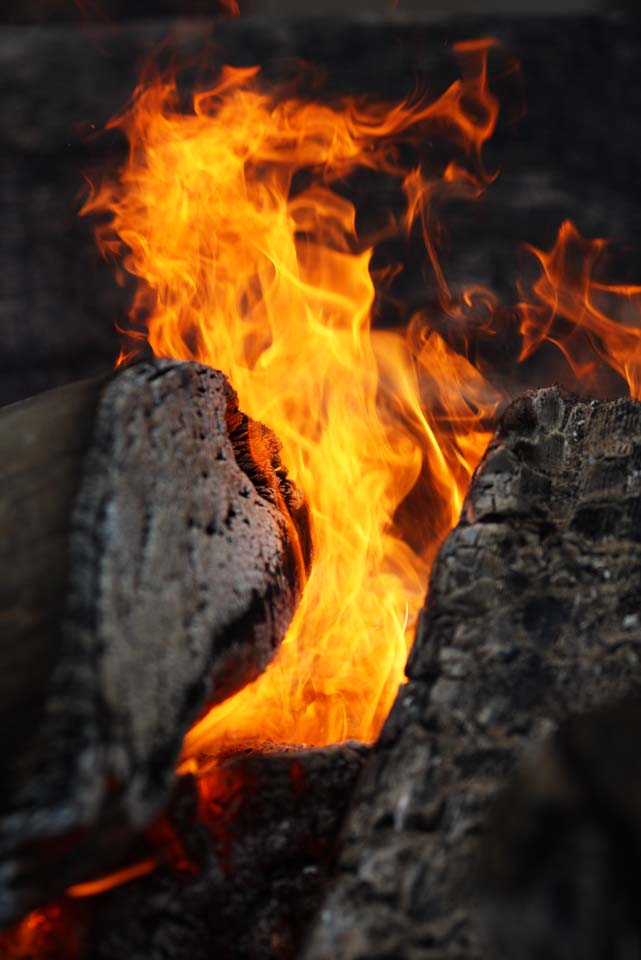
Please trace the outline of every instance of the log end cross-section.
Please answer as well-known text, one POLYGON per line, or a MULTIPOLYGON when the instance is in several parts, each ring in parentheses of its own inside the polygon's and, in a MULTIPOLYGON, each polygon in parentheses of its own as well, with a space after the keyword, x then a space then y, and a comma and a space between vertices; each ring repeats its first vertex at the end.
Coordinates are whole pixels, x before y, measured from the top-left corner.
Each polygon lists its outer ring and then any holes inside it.
MULTIPOLYGON (((132 366, 106 380, 77 388, 84 392, 77 412, 86 440, 68 456, 65 476, 75 475, 46 524, 57 532, 56 547, 40 575, 58 580, 55 615, 29 619, 29 644, 35 656, 55 647, 55 656, 43 686, 44 705, 22 719, 22 729, 5 765, 5 785, 0 810, 0 919, 4 920, 94 868, 130 833, 145 826, 168 798, 176 757, 185 731, 206 706, 229 695, 262 671, 283 637, 300 596, 310 558, 309 525, 304 501, 285 473, 274 434, 238 411, 236 395, 220 372, 196 364, 156 361, 132 366), (93 864, 82 864, 89 840, 94 845, 93 864)), ((30 455, 14 432, 13 418, 25 415, 18 407, 5 410, 3 446, 12 448, 13 477, 8 493, 21 490, 20 476, 30 472, 30 455)), ((3 611, 10 628, 1 641, 8 654, 21 643, 26 619, 3 611)), ((32 401, 29 416, 35 432, 49 402, 59 402, 53 393, 32 401)), ((37 471, 47 473, 47 457, 40 448, 37 471)), ((14 530, 14 551, 21 553, 20 530, 14 530)), ((79 445, 70 424, 68 448, 79 445)), ((31 590, 30 596, 45 597, 47 590, 31 590)), ((46 500, 47 482, 39 486, 46 500)))

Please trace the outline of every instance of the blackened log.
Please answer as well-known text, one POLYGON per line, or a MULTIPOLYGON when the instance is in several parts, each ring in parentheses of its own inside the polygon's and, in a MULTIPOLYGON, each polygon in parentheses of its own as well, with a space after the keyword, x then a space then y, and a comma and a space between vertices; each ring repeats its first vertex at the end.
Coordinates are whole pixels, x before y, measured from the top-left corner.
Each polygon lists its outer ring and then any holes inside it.
POLYGON ((0 810, 0 923, 8 920, 98 869, 135 832, 145 827, 166 802, 182 737, 204 707, 227 696, 258 675, 283 637, 302 590, 309 553, 306 506, 282 466, 275 435, 239 412, 235 394, 221 373, 197 364, 158 361, 133 366, 107 380, 81 384, 5 410, 0 421, 3 577, 1 662, 3 747, 0 810))
POLYGON ((482 915, 487 927, 492 956, 495 960, 580 957, 586 960, 641 958, 641 750, 641 703, 619 704, 571 717, 524 765, 494 805, 480 865, 483 882, 482 915))
POLYGON ((155 872, 92 897, 62 900, 53 908, 0 936, 0 957, 21 960, 70 960, 69 930, 80 945, 78 960, 210 960, 214 957, 230 960, 293 960, 310 918, 317 907, 329 867, 333 862, 340 825, 368 750, 359 745, 345 744, 316 750, 293 750, 230 757, 198 784, 188 775, 179 780, 166 815, 148 832, 147 847, 129 850, 129 861, 154 855, 160 862, 155 872))
POLYGON ((628 693, 640 680, 641 630, 641 405, 633 401, 596 402, 570 397, 553 388, 521 398, 509 407, 469 490, 458 525, 447 539, 436 562, 408 668, 409 682, 401 691, 365 771, 347 822, 337 878, 325 901, 304 956, 306 960, 377 958, 479 958, 491 955, 483 942, 476 893, 484 878, 477 867, 478 844, 493 799, 522 754, 567 717, 569 710, 587 710, 628 693))
POLYGON ((89 955, 97 960, 154 960, 170 956, 174 960, 211 960, 212 956, 233 960, 293 960, 318 902, 328 870, 334 860, 339 830, 366 753, 363 747, 344 745, 325 749, 232 757, 204 781, 200 811, 197 816, 193 787, 176 802, 172 816, 175 831, 195 869, 178 873, 170 866, 98 897, 93 907, 89 955))

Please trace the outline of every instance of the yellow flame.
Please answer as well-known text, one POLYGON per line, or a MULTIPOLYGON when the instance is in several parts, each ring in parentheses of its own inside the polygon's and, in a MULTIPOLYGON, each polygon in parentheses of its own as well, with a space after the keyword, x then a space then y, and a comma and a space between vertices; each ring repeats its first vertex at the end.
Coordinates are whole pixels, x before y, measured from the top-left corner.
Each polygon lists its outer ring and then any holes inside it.
POLYGON ((283 443, 283 459, 311 507, 314 561, 301 604, 276 660, 256 682, 210 712, 185 738, 184 764, 233 745, 268 741, 321 744, 355 738, 366 742, 376 737, 403 677, 411 629, 425 594, 429 564, 438 542, 456 519, 467 482, 488 435, 468 406, 464 440, 452 432, 448 405, 465 405, 457 378, 441 383, 438 417, 425 414, 416 371, 437 362, 457 369, 459 382, 473 369, 435 336, 416 360, 403 333, 371 330, 374 287, 370 271, 371 249, 359 249, 353 204, 338 193, 334 183, 360 165, 390 172, 403 179, 408 202, 407 226, 427 209, 436 185, 468 192, 486 181, 479 153, 495 124, 498 107, 487 86, 486 59, 492 40, 459 45, 464 74, 437 100, 364 105, 348 100, 334 107, 271 95, 260 90, 254 69, 224 69, 216 88, 194 96, 190 112, 181 111, 173 83, 158 82, 138 89, 130 110, 116 121, 130 138, 129 160, 118 180, 95 191, 84 210, 110 210, 113 220, 98 233, 103 249, 123 257, 125 267, 141 280, 132 313, 135 323, 144 323, 155 355, 203 361, 226 372, 247 414, 271 427, 283 443), (452 143, 458 159, 441 172, 405 171, 389 145, 405 137, 425 138, 436 131, 452 143), (416 520, 406 514, 402 529, 398 510, 427 470, 432 494, 420 506, 429 516, 429 538, 411 537, 416 520), (303 171, 305 186, 294 180, 303 171))

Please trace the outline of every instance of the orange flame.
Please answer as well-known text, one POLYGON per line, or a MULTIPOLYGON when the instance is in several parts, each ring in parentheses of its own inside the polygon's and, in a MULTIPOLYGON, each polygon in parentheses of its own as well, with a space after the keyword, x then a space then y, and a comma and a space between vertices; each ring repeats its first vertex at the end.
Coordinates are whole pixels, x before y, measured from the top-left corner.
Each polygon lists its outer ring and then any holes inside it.
POLYGON ((388 172, 405 181, 408 217, 395 226, 400 232, 419 216, 444 299, 448 293, 429 234, 428 211, 436 192, 478 192, 487 181, 480 150, 495 126, 499 106, 487 83, 487 59, 493 40, 458 45, 464 76, 431 103, 416 98, 391 106, 346 100, 334 106, 276 97, 258 89, 257 68, 224 68, 216 88, 194 95, 191 113, 180 111, 175 84, 160 81, 136 91, 131 109, 115 122, 130 139, 130 158, 117 183, 104 185, 91 196, 83 211, 111 211, 112 221, 98 232, 103 251, 122 256, 125 268, 141 279, 132 312, 134 324, 145 327, 155 355, 206 362, 226 372, 249 415, 271 426, 282 441, 284 462, 308 499, 313 521, 314 563, 300 607, 275 663, 253 684, 211 712, 186 736, 184 760, 241 744, 269 741, 320 745, 352 738, 370 742, 377 734, 403 677, 411 629, 424 596, 429 563, 439 541, 456 519, 467 482, 488 437, 477 410, 461 431, 451 429, 452 411, 463 403, 460 387, 470 381, 476 391, 479 374, 435 336, 420 348, 419 365, 402 334, 372 330, 370 314, 375 292, 370 270, 371 246, 361 250, 355 227, 355 207, 332 186, 359 166, 388 172), (409 172, 398 162, 396 143, 438 135, 449 142, 454 158, 443 170, 409 172), (413 543, 413 517, 399 529, 399 509, 426 470, 431 480, 429 542, 413 543), (427 416, 421 401, 418 369, 444 363, 454 378, 441 384, 438 416, 427 416))
POLYGON ((595 279, 595 271, 606 246, 605 239, 584 239, 571 222, 565 221, 560 228, 556 242, 548 254, 531 246, 527 247, 539 263, 541 272, 530 292, 526 293, 524 283, 520 284, 521 293, 529 299, 519 304, 523 342, 520 360, 528 359, 546 341, 558 347, 569 369, 565 377, 568 387, 586 392, 600 393, 601 373, 604 364, 612 368, 627 385, 631 396, 637 399, 641 398, 641 286, 606 284, 595 279))
POLYGON ((156 858, 151 857, 115 872, 103 876, 96 880, 77 884, 68 888, 66 892, 67 896, 74 898, 90 897, 114 888, 134 879, 147 875, 155 870, 158 862, 156 858))
MULTIPOLYGON (((255 69, 224 70, 217 88, 194 97, 192 114, 180 112, 174 85, 161 83, 138 89, 131 110, 117 121, 131 140, 130 160, 117 182, 94 191, 84 211, 111 210, 112 222, 98 231, 103 250, 123 256, 126 268, 141 280, 131 316, 135 326, 118 362, 129 362, 146 337, 157 355, 204 361, 226 371, 250 415, 269 424, 283 440, 284 458, 311 505, 316 556, 303 601, 277 659, 255 683, 209 713, 186 737, 181 769, 203 770, 208 755, 263 741, 321 744, 352 737, 365 741, 375 738, 402 678, 408 642, 436 548, 458 515, 471 475, 485 447, 499 406, 521 387, 518 381, 499 388, 500 375, 476 350, 475 338, 519 339, 512 363, 527 365, 552 345, 560 362, 554 366, 546 356, 538 383, 557 379, 570 389, 603 393, 607 367, 635 398, 641 398, 641 286, 604 283, 598 276, 605 240, 587 240, 566 220, 550 252, 529 247, 540 273, 529 289, 522 280, 517 310, 504 311, 489 291, 471 286, 454 302, 438 259, 431 204, 451 194, 476 196, 492 178, 483 168, 480 150, 496 124, 498 106, 487 85, 487 59, 492 40, 459 45, 464 77, 433 103, 322 106, 260 93, 255 69), (370 271, 371 247, 359 247, 353 205, 332 188, 335 182, 361 165, 399 176, 408 202, 405 217, 393 227, 411 230, 417 221, 439 291, 440 323, 418 313, 404 333, 372 329, 369 316, 375 292, 370 271), (437 133, 447 136, 457 155, 438 170, 404 169, 392 147, 397 141, 437 133), (306 172, 310 185, 295 190, 295 177, 306 172)), ((8 956, 24 956, 66 929, 59 904, 31 914, 1 939, 8 956)), ((211 825, 240 785, 222 775, 200 781, 201 815, 211 825)), ((154 869, 155 857, 120 872, 68 890, 70 897, 88 896, 154 869)), ((224 822, 213 823, 224 841, 224 822)))

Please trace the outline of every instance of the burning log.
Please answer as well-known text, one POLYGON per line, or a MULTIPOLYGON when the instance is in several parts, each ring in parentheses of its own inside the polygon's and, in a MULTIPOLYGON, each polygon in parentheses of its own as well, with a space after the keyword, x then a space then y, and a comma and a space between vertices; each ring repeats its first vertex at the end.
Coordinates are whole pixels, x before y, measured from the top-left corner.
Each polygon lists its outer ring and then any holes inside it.
POLYGON ((3 566, 0 728, 3 732, 3 792, 0 809, 0 924, 108 865, 135 832, 145 827, 167 801, 175 760, 185 731, 206 705, 224 698, 255 677, 271 657, 297 605, 310 555, 306 506, 280 463, 278 442, 270 431, 239 413, 235 394, 222 374, 198 364, 159 361, 137 365, 109 378, 77 384, 4 410, 0 422, 3 566))
POLYGON ((130 857, 157 857, 157 870, 123 884, 90 897, 70 897, 30 916, 0 938, 0 956, 12 960, 37 957, 49 960, 120 960, 124 958, 208 960, 213 957, 287 960, 296 956, 302 936, 318 903, 328 869, 334 859, 339 828, 367 752, 362 746, 346 744, 317 750, 282 749, 271 753, 236 755, 225 760, 198 782, 188 775, 179 780, 167 812, 148 833, 146 846, 130 851, 130 857))
POLYGON ((631 401, 598 402, 569 397, 554 387, 528 395, 509 406, 468 493, 458 527, 448 537, 433 570, 428 603, 424 609, 408 667, 409 682, 401 691, 360 783, 346 826, 338 872, 304 954, 305 960, 404 957, 475 958, 486 955, 477 896, 485 881, 477 866, 478 845, 491 804, 525 748, 555 729, 572 710, 586 711, 628 693, 639 682, 641 558, 641 404, 631 401))
POLYGON ((124 957, 148 960, 171 956, 173 960, 206 960, 217 955, 228 959, 294 960, 320 897, 327 873, 335 858, 338 832, 367 752, 363 747, 348 744, 315 750, 291 750, 231 757, 199 783, 197 792, 194 781, 185 779, 169 814, 177 836, 196 869, 179 872, 169 866, 102 895, 94 906, 94 919, 90 923, 88 956, 101 960, 120 960, 124 957))

